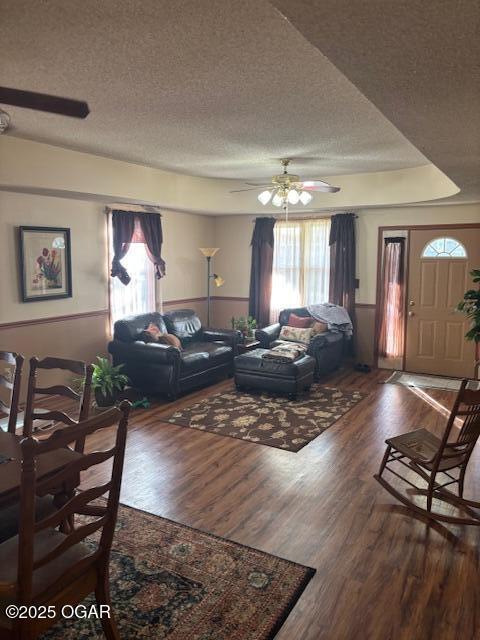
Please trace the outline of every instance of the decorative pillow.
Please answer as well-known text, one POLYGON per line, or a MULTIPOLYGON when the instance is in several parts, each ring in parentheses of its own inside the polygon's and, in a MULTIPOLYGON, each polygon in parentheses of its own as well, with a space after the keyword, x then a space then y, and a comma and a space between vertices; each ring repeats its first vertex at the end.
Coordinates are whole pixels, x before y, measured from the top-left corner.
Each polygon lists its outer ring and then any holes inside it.
POLYGON ((151 322, 148 326, 141 334, 142 339, 146 342, 158 342, 159 337, 163 335, 161 331, 158 326, 151 322))
POLYGON ((288 320, 288 326, 298 328, 307 328, 311 327, 314 321, 312 317, 302 317, 295 314, 291 313, 288 320))
POLYGON ((282 326, 279 337, 282 340, 297 342, 304 344, 309 344, 312 334, 312 328, 300 328, 288 326, 282 326))
POLYGON ((180 339, 176 336, 172 334, 167 333, 159 336, 158 341, 159 343, 168 344, 179 349, 183 348, 182 347, 180 339))
POLYGON ((325 322, 315 321, 313 325, 312 326, 312 338, 317 335, 324 332, 328 331, 328 326, 325 322))

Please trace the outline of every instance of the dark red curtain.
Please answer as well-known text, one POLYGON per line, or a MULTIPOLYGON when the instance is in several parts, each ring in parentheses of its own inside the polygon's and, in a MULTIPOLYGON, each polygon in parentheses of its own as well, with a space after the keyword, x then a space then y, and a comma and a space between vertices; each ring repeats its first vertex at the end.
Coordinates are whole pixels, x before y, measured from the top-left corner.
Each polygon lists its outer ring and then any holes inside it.
POLYGON ((118 277, 123 284, 127 285, 130 281, 130 276, 121 261, 127 253, 132 242, 140 242, 145 244, 146 253, 155 266, 156 277, 161 279, 165 274, 165 263, 161 256, 161 251, 163 240, 161 217, 160 213, 145 213, 133 211, 113 210, 112 215, 113 247, 114 255, 112 260, 111 277, 118 277))
POLYGON ((163 235, 161 221, 161 215, 158 213, 141 213, 137 215, 144 238, 148 256, 155 266, 156 276, 159 279, 165 275, 165 263, 161 256, 161 249, 163 241, 163 235))
POLYGON ((127 253, 134 233, 135 223, 135 212, 113 210, 112 215, 113 247, 114 255, 112 260, 111 277, 118 277, 121 282, 126 286, 130 281, 130 277, 128 273, 121 263, 121 261, 127 253))
POLYGON ((274 240, 274 235, 273 231, 275 223, 275 218, 268 218, 265 217, 256 219, 251 243, 252 251, 249 303, 249 314, 256 319, 259 327, 265 326, 269 324, 271 293, 272 291, 272 275, 274 240))
POLYGON ((356 263, 355 214, 351 213, 332 215, 329 243, 331 252, 330 259, 330 273, 329 302, 343 307, 348 311, 353 323, 355 314, 356 263))

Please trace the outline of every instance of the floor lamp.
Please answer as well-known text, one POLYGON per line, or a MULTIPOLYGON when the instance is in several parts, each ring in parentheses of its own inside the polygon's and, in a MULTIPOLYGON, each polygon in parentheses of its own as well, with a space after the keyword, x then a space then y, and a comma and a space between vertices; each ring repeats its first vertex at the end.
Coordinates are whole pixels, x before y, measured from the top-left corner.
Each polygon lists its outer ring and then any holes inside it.
POLYGON ((219 248, 198 248, 207 260, 207 328, 211 327, 210 326, 210 305, 211 301, 210 286, 210 282, 212 278, 217 288, 223 285, 225 281, 222 277, 214 273, 211 273, 211 260, 214 255, 218 252, 219 248))

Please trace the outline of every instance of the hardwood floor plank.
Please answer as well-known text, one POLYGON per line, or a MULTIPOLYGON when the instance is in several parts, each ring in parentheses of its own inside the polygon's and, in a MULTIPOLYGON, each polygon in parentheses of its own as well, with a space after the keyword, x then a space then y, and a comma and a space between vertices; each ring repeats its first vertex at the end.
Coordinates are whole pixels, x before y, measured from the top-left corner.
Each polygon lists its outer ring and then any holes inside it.
MULTIPOLYGON (((425 389, 414 390, 396 385, 382 385, 390 372, 376 371, 365 375, 345 369, 323 383, 330 386, 363 391, 370 395, 297 454, 163 422, 166 415, 213 393, 232 387, 229 380, 171 403, 157 402, 149 409, 133 411, 130 424, 121 499, 124 503, 233 540, 317 568, 317 572, 277 636, 277 640, 444 640, 480 638, 477 586, 479 573, 478 532, 474 527, 444 526, 413 516, 393 499, 373 478, 383 454, 385 438, 422 426, 439 434, 455 395, 451 392, 425 389)), ((475 449, 466 484, 466 495, 480 495, 480 457, 475 449)), ((105 445, 110 434, 90 438, 87 449, 105 445)))

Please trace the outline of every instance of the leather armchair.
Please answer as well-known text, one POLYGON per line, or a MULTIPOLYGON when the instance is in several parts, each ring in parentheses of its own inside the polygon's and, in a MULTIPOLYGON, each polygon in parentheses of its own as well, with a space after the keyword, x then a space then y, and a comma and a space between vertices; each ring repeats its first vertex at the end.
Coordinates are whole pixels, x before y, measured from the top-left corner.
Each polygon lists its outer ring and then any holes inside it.
POLYGON ((203 329, 200 320, 193 310, 183 309, 162 314, 156 313, 143 314, 126 318, 115 323, 113 340, 108 347, 115 365, 123 364, 125 372, 134 387, 146 393, 161 394, 173 399, 180 393, 204 384, 210 384, 225 375, 233 375, 233 359, 237 352, 237 347, 242 335, 237 331, 218 329, 203 329), (176 335, 180 340, 182 345, 181 349, 168 345, 156 343, 145 343, 141 338, 141 334, 152 321, 162 332, 176 335))
MULTIPOLYGON (((315 358, 316 363, 315 374, 315 379, 332 372, 339 367, 343 359, 344 345, 344 339, 343 334, 331 331, 327 331, 317 335, 310 342, 307 353, 315 358)), ((291 313, 301 317, 310 317, 310 315, 305 307, 282 310, 279 315, 279 322, 256 331, 255 335, 256 339, 260 341, 261 348, 273 348, 279 339, 280 333, 282 326, 288 325, 288 321, 291 313)))

